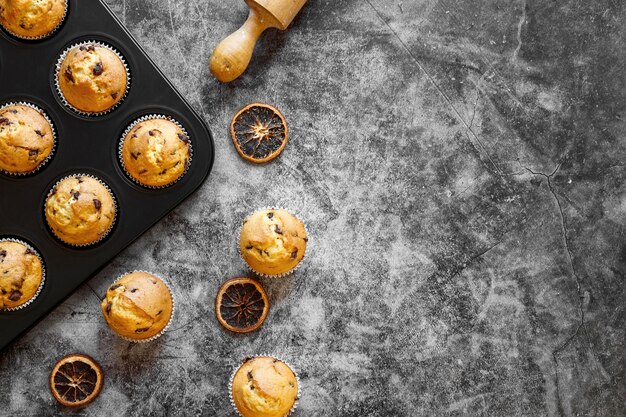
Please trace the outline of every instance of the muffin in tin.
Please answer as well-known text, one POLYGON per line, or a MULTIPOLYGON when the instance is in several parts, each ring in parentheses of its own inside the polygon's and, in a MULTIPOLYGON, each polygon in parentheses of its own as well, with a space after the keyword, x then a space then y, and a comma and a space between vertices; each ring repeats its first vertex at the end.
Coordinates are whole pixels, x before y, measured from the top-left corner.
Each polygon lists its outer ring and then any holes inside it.
POLYGON ((17 37, 25 39, 39 39, 50 35, 59 27, 65 18, 67 7, 67 0, 0 0, 0 23, 8 32, 17 37))
POLYGON ((283 209, 261 209, 250 215, 245 219, 240 232, 240 251, 244 260, 253 271, 261 275, 270 276, 281 276, 293 271, 304 257, 308 239, 306 230, 303 222, 293 214, 283 209))
POLYGON ((90 245, 103 239, 110 231, 115 221, 117 208, 114 198, 107 186, 97 179, 84 175, 74 175, 65 178, 58 182, 49 193, 45 205, 45 217, 54 235, 67 244, 78 246, 90 245))
POLYGON ((244 417, 284 417, 290 415, 296 405, 299 393, 299 384, 298 379, 293 370, 285 362, 270 356, 260 356, 246 359, 233 375, 231 383, 231 401, 240 415, 244 417))
POLYGON ((40 258, 33 249, 20 242, 11 240, 0 240, 0 310, 7 309, 15 309, 28 303, 35 298, 38 294, 44 278, 44 269, 40 258))
POLYGON ((102 313, 109 327, 117 334, 133 341, 144 341, 157 337, 165 331, 171 319, 173 311, 173 299, 170 291, 166 284, 159 278, 147 272, 136 271, 123 276, 108 288, 106 295, 101 304, 102 313))
POLYGON ((112 48, 96 42, 88 42, 74 46, 68 50, 58 65, 56 77, 60 94, 69 105, 80 112, 91 114, 97 114, 106 112, 114 108, 125 96, 128 86, 129 76, 127 68, 123 60, 112 48))
POLYGON ((0 109, 0 170, 12 175, 33 173, 48 160, 54 150, 55 140, 53 127, 47 118, 39 109, 23 104, 10 104, 0 109))
POLYGON ((179 180, 186 172, 191 160, 191 149, 189 137, 183 128, 171 118, 159 117, 150 117, 138 121, 129 129, 122 140, 120 156, 123 167, 129 176, 141 185, 154 188, 161 188, 172 184, 179 180))

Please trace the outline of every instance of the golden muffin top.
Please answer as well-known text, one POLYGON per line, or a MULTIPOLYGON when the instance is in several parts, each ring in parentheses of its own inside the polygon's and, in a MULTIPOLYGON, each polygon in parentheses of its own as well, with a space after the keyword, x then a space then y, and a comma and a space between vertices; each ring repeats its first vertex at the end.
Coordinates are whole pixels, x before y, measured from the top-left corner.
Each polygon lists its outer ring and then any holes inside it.
POLYGON ((108 48, 97 44, 88 44, 74 47, 67 54, 62 62, 57 76, 62 95, 71 106, 83 112, 90 113, 97 113, 106 111, 113 107, 124 97, 127 86, 128 75, 124 64, 117 54, 108 48))
POLYGON ((40 259, 33 250, 21 243, 12 241, 0 241, 0 309, 10 308, 14 308, 24 304, 37 294, 43 278, 43 267, 40 259))
POLYGON ((86 245, 94 243, 105 237, 112 227, 116 214, 116 206, 110 191, 97 179, 87 176, 76 175, 61 180, 52 190, 45 203, 45 213, 47 222, 55 235, 64 242, 73 245, 86 245))
POLYGON ((284 417, 288 415, 295 404, 299 392, 298 381, 293 371, 283 361, 270 357, 257 357, 246 360, 235 373, 232 383, 232 399, 238 411, 245 417, 284 417))
POLYGON ((30 106, 16 104, 7 106, 0 110, 0 169, 13 174, 34 172, 50 155, 54 146, 54 135, 52 127, 44 115, 30 106))
POLYGON ((17 36, 23 38, 35 38, 44 37, 54 31, 62 22, 65 15, 66 5, 66 0, 0 0, 0 22, 8 31, 17 36))
POLYGON ((265 209, 256 212, 247 217, 242 226, 240 237, 240 250, 244 259, 252 269, 258 273, 268 275, 280 275, 293 270, 304 257, 308 239, 306 230, 302 221, 288 211, 280 209, 265 209))
POLYGON ((160 187, 168 185, 179 179, 186 171, 190 161, 191 155, 188 137, 180 126, 172 120, 156 118, 138 122, 127 134, 122 145, 122 161, 127 172, 139 183, 151 187, 160 187))
POLYGON ((110 286, 101 304, 102 311, 106 321, 110 328, 120 335, 131 339, 138 340, 148 339, 160 333, 169 323, 173 309, 173 302, 171 294, 165 283, 154 275, 144 272, 132 272, 122 277, 110 286))

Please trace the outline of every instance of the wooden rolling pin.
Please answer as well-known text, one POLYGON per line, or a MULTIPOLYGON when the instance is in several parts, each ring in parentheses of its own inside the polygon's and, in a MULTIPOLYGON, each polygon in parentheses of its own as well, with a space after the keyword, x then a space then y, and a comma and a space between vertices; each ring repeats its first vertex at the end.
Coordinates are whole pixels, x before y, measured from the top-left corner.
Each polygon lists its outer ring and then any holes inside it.
POLYGON ((210 61, 210 70, 217 79, 222 82, 230 82, 239 77, 246 69, 250 61, 256 43, 261 34, 268 28, 286 29, 306 2, 306 0, 245 0, 250 10, 248 18, 241 28, 220 42, 215 49, 210 61))

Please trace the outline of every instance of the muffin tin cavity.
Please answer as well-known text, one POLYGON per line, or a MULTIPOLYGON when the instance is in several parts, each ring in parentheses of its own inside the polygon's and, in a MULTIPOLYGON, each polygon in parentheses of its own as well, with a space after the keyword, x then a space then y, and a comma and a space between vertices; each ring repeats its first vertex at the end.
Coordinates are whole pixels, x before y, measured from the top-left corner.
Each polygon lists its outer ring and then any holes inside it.
POLYGON ((0 105, 0 172, 13 176, 24 176, 32 174, 43 168, 53 156, 56 148, 57 138, 55 127, 53 122, 44 110, 32 103, 23 101, 10 101, 0 105))
POLYGON ((134 120, 125 130, 119 140, 118 159, 121 167, 130 180, 143 187, 151 189, 165 188, 174 185, 184 177, 192 163, 193 155, 193 149, 191 139, 186 129, 174 117, 160 114, 150 114, 134 120))
POLYGON ((61 28, 67 17, 70 0, 29 0, 25 1, 11 0, 5 0, 2 9, 0 9, 0 26, 6 33, 15 38, 25 41, 40 41, 51 37, 61 28), (26 13, 20 9, 26 6, 30 8, 29 13, 26 13))
POLYGON ((130 70, 123 55, 107 43, 95 40, 88 40, 73 44, 61 52, 56 64, 54 78, 55 88, 59 98, 65 106, 80 115, 90 117, 101 116, 113 111, 124 101, 130 90, 131 78, 130 70))
MULTIPOLYGON (((164 77, 102 0, 82 1, 70 0, 70 10, 61 29, 44 41, 21 41, 0 31, 0 107, 13 103, 22 102, 42 110, 54 130, 55 144, 51 159, 42 162, 34 175, 8 175, 0 172, 0 237, 27 236, 29 243, 45 262, 45 285, 32 304, 15 311, 0 310, 0 350, 33 325, 199 187, 211 171, 214 155, 212 136, 205 123, 164 77), (133 123, 146 116, 172 121, 181 132, 180 144, 189 144, 189 160, 181 175, 164 188, 150 188, 136 183, 125 172, 119 157, 121 134, 133 123), (126 87, 116 103, 102 112, 86 112, 70 106, 57 84, 57 71, 70 48, 85 46, 82 56, 92 59, 89 45, 104 49, 120 62, 127 77, 121 85, 126 87), (107 186, 115 209, 111 224, 104 222, 97 238, 91 235, 81 241, 58 237, 45 214, 46 201, 60 181, 78 174, 85 178, 93 178, 107 186)), ((105 209, 105 200, 91 196, 90 191, 70 190, 55 208, 61 212, 59 224, 92 221, 105 209), (69 215, 77 201, 80 206, 76 213, 69 215), (79 191, 75 197, 70 191, 79 191)), ((82 69, 90 71, 91 77, 106 76, 106 61, 101 69, 94 60, 82 69)))

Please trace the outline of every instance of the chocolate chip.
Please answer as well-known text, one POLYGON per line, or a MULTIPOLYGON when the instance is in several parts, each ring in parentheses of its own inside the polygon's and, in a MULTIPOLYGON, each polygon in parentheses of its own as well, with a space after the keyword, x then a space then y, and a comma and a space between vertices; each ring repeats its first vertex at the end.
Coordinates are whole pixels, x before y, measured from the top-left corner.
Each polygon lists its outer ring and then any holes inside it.
POLYGON ((273 212, 269 212, 267 215, 268 218, 272 219, 274 217, 274 213, 273 212))
POLYGON ((44 137, 45 135, 41 130, 35 129, 37 130, 34 130, 37 135, 41 137, 44 137))
POLYGON ((120 285, 122 284, 114 284, 108 289, 111 291, 113 291, 122 286, 120 285))
POLYGON ((95 199, 93 199, 93 201, 94 205, 97 210, 100 210, 102 205, 100 201, 101 200, 95 199))
POLYGON ((132 153, 131 151, 131 155, 132 159, 137 160, 139 155, 141 154, 137 153, 132 153))
POLYGON ((179 139, 185 143, 188 143, 189 142, 189 138, 186 135, 182 134, 178 134, 179 139))
POLYGON ((159 175, 163 175, 167 173, 167 169, 165 169, 159 173, 159 175))
POLYGON ((161 309, 156 315, 158 316, 159 315, 163 312, 162 311, 161 309))
POLYGON ((291 253, 291 259, 296 259, 298 255, 298 250, 296 249, 295 251, 291 253))
POLYGON ((79 184, 84 182, 83 178, 81 177, 76 177, 77 180, 79 184))
POLYGON ((27 248, 25 252, 26 255, 35 255, 35 253, 32 249, 28 248, 27 248))
POLYGON ((112 304, 111 302, 108 302, 106 308, 106 313, 110 313, 111 312, 112 304))
POLYGON ((148 329, 149 331, 149 327, 145 328, 140 328, 135 330, 135 333, 142 333, 147 331, 148 329))
POLYGON ((147 133, 151 136, 154 136, 155 135, 154 130, 151 130, 147 133))
POLYGON ((0 120, 0 125, 8 125, 12 124, 9 119, 5 117, 1 117, 0 120))
POLYGON ((73 193, 73 197, 76 199, 78 199, 80 195, 80 193, 81 192, 77 191, 73 193))
POLYGON ((15 290, 9 297, 9 301, 10 300, 14 302, 18 301, 22 296, 22 294, 19 290, 15 290))
POLYGON ((6 257, 7 253, 6 250, 0 250, 0 262, 3 262, 5 257, 6 257))
POLYGON ((78 50, 85 51, 87 50, 86 46, 82 45, 78 48, 80 49, 78 50))
POLYGON ((102 74, 103 72, 103 66, 101 62, 99 62, 95 64, 92 71, 94 76, 98 76, 102 74))
POLYGON ((134 293, 139 290, 136 288, 132 288, 130 291, 132 293, 134 293))
POLYGON ((29 156, 36 156, 39 152, 38 150, 29 150, 29 156))
POLYGON ((2 289, 1 291, 2 295, 6 295, 7 291, 6 293, 6 290, 2 289))
POLYGON ((74 82, 73 74, 71 69, 69 66, 65 68, 64 74, 65 78, 70 82, 74 82))
POLYGON ((139 171, 139 173, 140 175, 145 173, 149 171, 147 169, 143 169, 139 171))
POLYGON ((57 188, 55 187, 51 190, 50 194, 51 196, 56 194, 57 192, 57 188))
POLYGON ((253 379, 253 376, 251 371, 250 370, 247 374, 248 379, 251 380, 253 379))
POLYGON ((308 238, 306 237, 302 239, 305 241, 303 242, 308 242, 308 238))
POLYGON ((253 247, 254 246, 250 245, 245 247, 247 248, 245 249, 249 250, 253 248, 253 247))
POLYGON ((18 110, 13 109, 9 111, 12 113, 15 114, 19 113, 18 112, 18 110))
POLYGON ((93 44, 91 44, 87 46, 86 49, 88 51, 95 51, 95 45, 93 44))
POLYGON ((275 232, 282 235, 282 231, 279 226, 280 225, 276 225, 275 230, 275 232))
POLYGON ((114 100, 118 98, 119 94, 118 92, 115 92, 111 93, 111 98, 114 99, 114 100))

